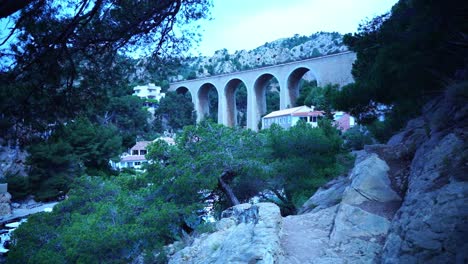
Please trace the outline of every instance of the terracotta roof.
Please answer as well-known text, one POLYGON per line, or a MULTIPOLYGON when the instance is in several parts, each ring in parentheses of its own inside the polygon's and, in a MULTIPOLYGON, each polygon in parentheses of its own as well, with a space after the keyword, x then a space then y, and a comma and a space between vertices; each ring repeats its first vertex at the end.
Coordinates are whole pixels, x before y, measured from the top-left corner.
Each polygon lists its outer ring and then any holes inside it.
POLYGON ((305 106, 301 106, 297 107, 291 108, 275 111, 274 111, 270 113, 263 117, 266 118, 276 117, 278 116, 291 115, 296 112, 304 112, 311 111, 313 110, 309 107, 305 106))

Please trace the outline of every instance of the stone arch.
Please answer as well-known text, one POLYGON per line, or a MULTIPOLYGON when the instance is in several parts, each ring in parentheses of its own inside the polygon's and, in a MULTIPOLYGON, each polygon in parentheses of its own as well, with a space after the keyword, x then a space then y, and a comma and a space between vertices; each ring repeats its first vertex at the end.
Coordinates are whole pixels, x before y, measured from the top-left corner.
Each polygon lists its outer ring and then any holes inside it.
MULTIPOLYGON (((213 89, 215 90, 218 95, 218 101, 219 99, 219 93, 217 89, 214 84, 210 83, 205 83, 199 88, 197 96, 198 100, 197 99, 198 105, 196 106, 197 112, 197 122, 201 121, 210 115, 210 109, 209 92, 213 89)), ((219 113, 218 115, 218 121, 219 119, 219 113)))
POLYGON ((310 69, 306 67, 299 67, 295 69, 289 74, 287 81, 287 101, 290 107, 295 107, 296 105, 295 104, 296 100, 299 95, 299 84, 304 75, 309 72, 314 76, 318 83, 317 76, 311 69, 310 69))
POLYGON ((176 87, 175 92, 178 94, 184 94, 184 96, 187 92, 190 93, 190 91, 187 87, 183 86, 181 86, 177 88, 176 87))
POLYGON ((228 81, 225 87, 224 93, 226 98, 226 112, 227 110, 225 124, 232 127, 238 125, 239 125, 237 121, 237 114, 238 114, 236 102, 236 94, 238 89, 241 84, 245 84, 245 82, 238 78, 235 78, 228 81))
POLYGON ((253 100, 255 104, 254 107, 255 117, 254 124, 257 125, 262 115, 266 113, 267 109, 266 104, 266 88, 269 81, 274 78, 278 81, 280 80, 274 75, 270 73, 265 73, 257 77, 257 78, 254 83, 254 100, 253 100))

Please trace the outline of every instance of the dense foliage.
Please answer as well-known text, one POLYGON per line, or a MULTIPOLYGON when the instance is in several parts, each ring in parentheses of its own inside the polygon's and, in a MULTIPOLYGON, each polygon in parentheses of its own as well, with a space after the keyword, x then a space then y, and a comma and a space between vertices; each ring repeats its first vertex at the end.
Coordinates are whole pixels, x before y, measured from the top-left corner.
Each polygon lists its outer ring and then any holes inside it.
POLYGON ((9 252, 8 263, 129 263, 142 254, 147 263, 158 263, 158 259, 162 259, 163 255, 155 256, 152 251, 160 249, 163 245, 176 239, 180 234, 179 227, 183 220, 182 216, 188 214, 189 207, 181 208, 166 200, 161 199, 156 185, 148 186, 148 181, 140 176, 123 174, 116 178, 106 179, 98 177, 83 177, 78 179, 70 193, 69 198, 54 208, 54 212, 38 214, 31 217, 14 233, 14 240, 17 245, 9 252))
POLYGON ((122 139, 118 134, 116 128, 112 126, 99 126, 93 125, 88 119, 77 119, 77 120, 57 129, 52 136, 45 141, 31 146, 29 150, 30 155, 27 160, 31 168, 28 179, 31 192, 39 200, 53 199, 60 195, 64 195, 69 189, 70 185, 74 178, 86 173, 93 175, 101 174, 106 172, 109 173, 109 159, 116 157, 121 153, 122 139))
POLYGON ((365 145, 369 145, 373 143, 373 139, 370 133, 366 127, 358 125, 348 129, 344 134, 343 132, 344 147, 349 149, 352 150, 359 150, 363 149, 365 145))
POLYGON ((337 106, 350 112, 364 121, 372 122, 379 113, 379 104, 384 104, 388 113, 385 124, 374 124, 375 133, 383 140, 387 138, 396 130, 402 127, 408 119, 415 115, 426 101, 441 93, 450 79, 466 78, 466 73, 468 52, 466 48, 466 39, 468 28, 466 17, 468 10, 468 5, 466 1, 456 0, 440 1, 434 0, 401 0, 393 7, 391 13, 379 16, 360 26, 358 32, 354 34, 349 34, 344 37, 344 42, 349 48, 357 53, 357 59, 353 66, 352 72, 355 79, 355 83, 343 88, 336 101, 337 106))
POLYGON ((167 92, 165 97, 160 100, 154 114, 155 118, 154 122, 154 126, 156 131, 161 133, 165 131, 177 131, 181 130, 184 126, 191 125, 195 123, 196 114, 194 110, 194 106, 191 99, 189 91, 184 94, 173 92, 167 92))
POLYGON ((304 122, 300 122, 296 125, 287 130, 283 129, 279 126, 273 125, 270 129, 266 130, 267 140, 267 150, 270 151, 270 162, 271 170, 268 175, 267 185, 269 190, 277 196, 273 199, 281 208, 283 213, 288 214, 295 213, 298 208, 321 186, 332 178, 345 172, 352 164, 352 158, 346 154, 343 148, 343 142, 337 129, 332 126, 331 121, 324 119, 319 122, 319 128, 312 128, 304 122))
POLYGON ((339 90, 337 85, 328 84, 323 87, 318 87, 316 81, 304 81, 300 90, 299 96, 296 100, 296 106, 306 105, 309 106, 314 106, 316 109, 324 111, 328 114, 332 113, 333 107, 333 101, 337 94, 339 90))

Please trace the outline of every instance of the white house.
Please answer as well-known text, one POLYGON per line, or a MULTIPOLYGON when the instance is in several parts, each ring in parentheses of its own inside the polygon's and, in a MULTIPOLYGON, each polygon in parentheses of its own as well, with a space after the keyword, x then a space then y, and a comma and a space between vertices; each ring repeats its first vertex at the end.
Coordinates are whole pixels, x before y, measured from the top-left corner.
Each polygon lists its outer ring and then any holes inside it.
POLYGON ((299 120, 303 120, 307 123, 311 124, 314 128, 318 126, 318 119, 324 115, 324 112, 322 111, 315 110, 314 107, 302 106, 291 108, 271 112, 262 118, 262 129, 268 129, 271 125, 275 123, 279 125, 284 128, 289 128, 295 125, 299 120))
POLYGON ((120 156, 120 161, 116 162, 110 161, 111 166, 113 169, 120 170, 124 168, 131 168, 139 170, 141 169, 143 164, 148 162, 145 156, 147 153, 147 149, 148 145, 158 140, 162 140, 166 142, 170 145, 175 145, 174 139, 167 137, 161 137, 151 141, 140 141, 135 144, 132 148, 130 148, 128 152, 124 153, 120 156))
MULTIPOLYGON (((275 123, 286 129, 291 127, 295 125, 299 120, 302 120, 309 124, 313 127, 317 127, 319 119, 324 116, 325 112, 320 110, 315 110, 314 106, 310 107, 306 106, 300 106, 298 107, 290 108, 272 112, 262 118, 262 129, 266 129, 270 127, 274 123, 275 123)), ((347 113, 342 111, 333 112, 334 125, 340 130, 344 132, 355 125, 355 119, 347 113)))
POLYGON ((153 99, 157 101, 158 101, 162 98, 165 97, 165 93, 161 93, 161 87, 157 86, 156 87, 154 83, 149 83, 148 85, 139 86, 133 87, 134 93, 132 94, 144 99, 153 99))
POLYGON ((153 142, 150 141, 140 141, 135 144, 128 152, 129 153, 123 153, 120 158, 120 162, 114 162, 112 161, 110 162, 112 167, 119 170, 125 168, 130 168, 141 169, 142 164, 147 162, 145 156, 147 153, 147 146, 151 143, 153 142))

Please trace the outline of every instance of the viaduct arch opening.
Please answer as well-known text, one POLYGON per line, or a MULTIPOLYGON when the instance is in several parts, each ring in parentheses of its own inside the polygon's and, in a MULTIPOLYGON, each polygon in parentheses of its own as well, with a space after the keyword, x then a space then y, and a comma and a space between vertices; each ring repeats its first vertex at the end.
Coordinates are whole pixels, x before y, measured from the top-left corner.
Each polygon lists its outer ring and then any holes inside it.
POLYGON ((269 111, 279 110, 279 91, 280 89, 278 80, 272 73, 266 73, 259 76, 256 80, 254 84, 255 104, 254 109, 255 115, 254 124, 258 124, 262 116, 269 111), (268 104, 266 103, 268 98, 268 104))
POLYGON ((218 92, 215 86, 211 83, 204 83, 198 91, 198 104, 196 107, 198 114, 197 118, 197 122, 201 121, 205 119, 210 118, 217 122, 218 120, 218 92))
POLYGON ((247 94, 246 85, 241 79, 236 78, 231 80, 226 84, 224 92, 226 99, 226 106, 227 112, 226 121, 226 125, 233 127, 234 126, 246 126, 247 94))
POLYGON ((174 91, 178 94, 187 95, 187 93, 191 95, 189 89, 187 87, 181 86, 179 87, 174 91))
POLYGON ((308 68, 304 67, 300 67, 293 70, 289 75, 287 81, 287 96, 290 103, 290 107, 299 106, 295 104, 299 97, 302 87, 305 83, 310 82, 315 83, 315 87, 317 82, 317 78, 315 74, 308 68))

